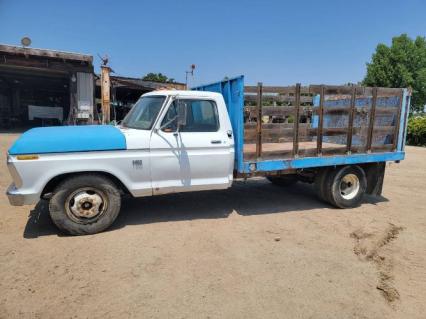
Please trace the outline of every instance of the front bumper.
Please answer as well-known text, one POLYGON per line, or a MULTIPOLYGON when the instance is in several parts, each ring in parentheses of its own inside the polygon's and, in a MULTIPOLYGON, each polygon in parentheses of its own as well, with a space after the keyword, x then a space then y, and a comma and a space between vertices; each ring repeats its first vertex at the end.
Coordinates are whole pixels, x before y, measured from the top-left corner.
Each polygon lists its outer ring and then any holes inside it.
POLYGON ((36 203, 39 199, 38 195, 36 194, 27 194, 21 193, 19 189, 17 188, 16 188, 15 184, 11 184, 8 188, 6 192, 10 205, 15 206, 20 206, 32 204, 36 203))

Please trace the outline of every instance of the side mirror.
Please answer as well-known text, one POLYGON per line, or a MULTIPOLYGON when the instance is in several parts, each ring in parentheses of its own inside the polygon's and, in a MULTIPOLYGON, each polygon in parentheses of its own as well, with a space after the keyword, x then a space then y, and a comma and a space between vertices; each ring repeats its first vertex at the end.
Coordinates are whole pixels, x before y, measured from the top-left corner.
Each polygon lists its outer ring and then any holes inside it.
POLYGON ((178 127, 185 126, 186 124, 187 114, 187 110, 186 103, 182 102, 181 100, 177 100, 177 123, 178 127))

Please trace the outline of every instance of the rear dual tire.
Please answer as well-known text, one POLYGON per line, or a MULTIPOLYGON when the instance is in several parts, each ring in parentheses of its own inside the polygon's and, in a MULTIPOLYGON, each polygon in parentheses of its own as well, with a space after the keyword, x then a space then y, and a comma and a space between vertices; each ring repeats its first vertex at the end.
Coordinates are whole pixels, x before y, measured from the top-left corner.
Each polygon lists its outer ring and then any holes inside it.
POLYGON ((333 168, 325 168, 318 172, 314 184, 319 198, 324 201, 329 203, 334 206, 340 208, 352 208, 360 205, 364 196, 367 185, 367 181, 365 173, 363 169, 356 165, 351 165, 349 166, 345 166, 333 168))

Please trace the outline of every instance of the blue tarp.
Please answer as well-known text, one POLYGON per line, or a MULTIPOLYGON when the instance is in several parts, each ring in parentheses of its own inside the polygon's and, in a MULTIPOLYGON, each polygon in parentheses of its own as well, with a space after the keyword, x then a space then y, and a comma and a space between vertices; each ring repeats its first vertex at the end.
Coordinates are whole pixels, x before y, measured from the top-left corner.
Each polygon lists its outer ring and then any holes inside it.
POLYGON ((9 154, 13 155, 26 154, 59 153, 70 152, 98 151, 115 150, 126 150, 126 141, 125 137, 117 127, 106 125, 88 125, 86 126, 65 126, 37 128, 31 129, 23 134, 12 146, 9 150, 9 154))

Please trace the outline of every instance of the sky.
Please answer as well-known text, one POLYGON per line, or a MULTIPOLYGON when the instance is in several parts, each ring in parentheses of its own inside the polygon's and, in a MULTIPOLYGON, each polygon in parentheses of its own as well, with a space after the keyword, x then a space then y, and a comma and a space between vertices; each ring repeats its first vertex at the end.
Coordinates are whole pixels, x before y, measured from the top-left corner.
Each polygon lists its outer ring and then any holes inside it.
POLYGON ((226 77, 244 75, 247 85, 262 82, 266 85, 319 84, 341 84, 363 80, 366 70, 366 66, 378 43, 390 44, 392 37, 406 32, 410 37, 426 36, 426 0, 367 0, 347 1, 343 0, 267 1, 211 0, 111 1, 9 0, 0 0, 0 44, 20 45, 20 38, 28 35, 32 41, 31 47, 85 53, 94 55, 95 72, 99 72, 100 59, 97 54, 109 56, 111 69, 119 76, 141 77, 149 72, 160 72, 181 82, 185 82, 185 72, 193 63, 197 66, 189 84, 196 85, 220 80, 226 77))

